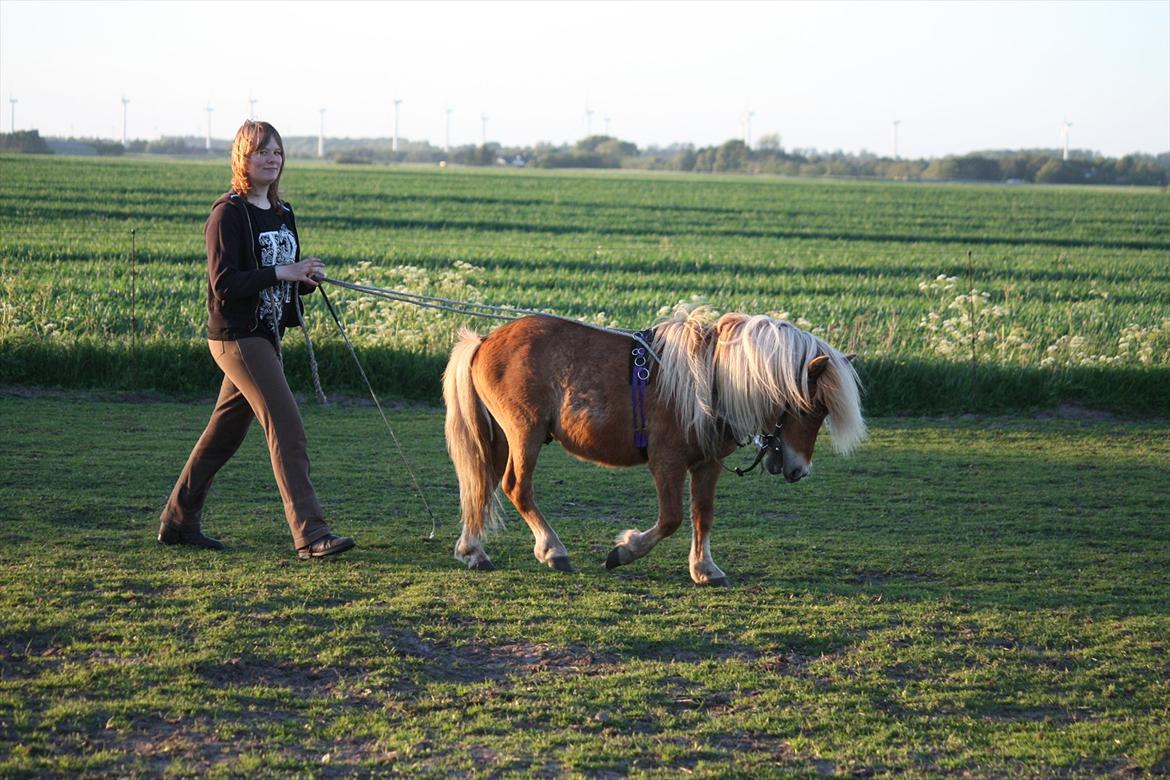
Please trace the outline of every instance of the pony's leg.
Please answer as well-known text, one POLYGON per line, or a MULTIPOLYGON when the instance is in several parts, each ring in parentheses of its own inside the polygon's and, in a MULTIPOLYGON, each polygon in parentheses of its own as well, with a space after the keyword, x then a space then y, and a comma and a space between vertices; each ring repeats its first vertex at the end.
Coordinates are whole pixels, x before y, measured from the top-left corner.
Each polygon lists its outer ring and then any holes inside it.
POLYGON ((662 463, 657 461, 652 463, 650 469, 655 481, 659 505, 659 514, 656 524, 645 532, 640 532, 636 529, 628 529, 620 534, 606 560, 606 568, 611 569, 630 563, 648 553, 658 542, 674 533, 681 524, 682 516, 682 489, 685 476, 685 466, 680 463, 662 463))
MULTIPOLYGON (((483 548, 483 523, 478 524, 478 530, 472 530, 465 521, 455 547, 455 558, 465 564, 468 568, 481 571, 494 571, 495 567, 483 548)), ((498 487, 508 459, 508 448, 507 441, 497 423, 492 420, 492 440, 490 452, 492 462, 491 467, 491 478, 486 502, 496 502, 495 491, 498 487)), ((478 517, 490 518, 492 509, 488 504, 478 507, 478 517)))
POLYGON ((470 569, 481 571, 495 571, 495 566, 490 560, 483 548, 482 534, 472 534, 465 525, 455 547, 455 558, 463 563, 470 569))
POLYGON ((693 534, 689 560, 690 575, 697 585, 728 586, 727 575, 715 564, 710 551, 710 532, 713 521, 716 485, 721 473, 718 462, 708 462, 691 471, 691 481, 693 534))
POLYGON ((558 571, 573 572, 566 549, 535 504, 533 493, 533 474, 537 457, 545 437, 531 432, 528 438, 521 442, 509 442, 510 453, 502 484, 503 490, 532 531, 534 538, 534 554, 537 560, 558 571))

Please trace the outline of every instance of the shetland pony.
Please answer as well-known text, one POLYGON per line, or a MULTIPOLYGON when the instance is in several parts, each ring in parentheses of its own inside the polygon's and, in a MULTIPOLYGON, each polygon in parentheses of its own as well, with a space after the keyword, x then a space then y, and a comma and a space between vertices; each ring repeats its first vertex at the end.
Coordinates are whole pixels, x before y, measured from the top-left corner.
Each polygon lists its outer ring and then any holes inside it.
POLYGON ((654 329, 652 345, 658 359, 641 403, 632 395, 630 354, 639 344, 628 336, 553 317, 533 316, 509 322, 484 337, 462 329, 443 376, 447 446, 459 480, 462 527, 454 557, 475 570, 494 569, 483 547, 484 531, 499 522, 495 489, 500 486, 534 534, 536 559, 559 571, 572 571, 567 551, 534 502, 533 473, 541 447, 554 439, 576 457, 619 468, 647 463, 657 488, 657 523, 646 531, 624 530, 606 560, 607 569, 633 562, 676 531, 683 518, 684 481, 689 471, 693 533, 688 570, 698 585, 726 585, 728 580, 709 552, 715 493, 724 457, 757 434, 773 439, 763 459, 768 471, 795 483, 809 473, 815 443, 823 421, 828 421, 836 451, 851 452, 867 434, 859 403, 859 380, 850 360, 821 339, 787 322, 760 315, 726 314, 716 320, 709 308, 680 309, 654 329), (636 405, 643 407, 649 444, 644 450, 634 444, 633 422, 636 405))

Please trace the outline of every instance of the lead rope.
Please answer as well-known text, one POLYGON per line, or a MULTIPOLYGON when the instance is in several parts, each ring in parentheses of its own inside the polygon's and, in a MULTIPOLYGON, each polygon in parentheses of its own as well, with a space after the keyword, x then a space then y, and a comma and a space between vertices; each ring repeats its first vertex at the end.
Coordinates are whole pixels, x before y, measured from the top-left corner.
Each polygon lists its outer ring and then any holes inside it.
MULTIPOLYGON (((753 462, 747 468, 737 467, 733 469, 727 466, 721 460, 720 464, 726 470, 742 477, 754 470, 760 463, 770 449, 781 450, 773 445, 773 441, 781 440, 783 429, 784 412, 783 411, 771 434, 758 434, 752 439, 758 448, 757 454, 753 462)), ((743 442, 739 447, 746 446, 747 442, 743 442)))
MULTIPOLYGON (((338 316, 323 287, 319 290, 327 307, 342 336, 345 343, 357 367, 361 377, 365 383, 411 479, 412 483, 432 522, 432 528, 427 539, 434 539, 436 534, 436 518, 430 507, 420 486, 410 462, 396 435, 393 430, 351 342, 338 316)), ((314 382, 322 399, 324 394, 320 391, 315 360, 311 359, 311 363, 314 373, 314 382)))
POLYGON ((508 306, 499 306, 468 301, 462 301, 352 283, 328 277, 321 277, 320 281, 369 295, 424 308, 439 310, 475 317, 511 321, 527 316, 540 316, 569 322, 592 329, 633 338, 647 350, 647 354, 657 362, 662 362, 649 341, 639 331, 616 328, 585 322, 557 314, 508 306))
POLYGON ((758 451, 755 459, 749 467, 745 468, 740 467, 732 468, 727 466, 720 460, 720 465, 726 470, 737 475, 737 476, 742 477, 754 470, 760 463, 767 451, 767 446, 761 446, 758 451))
MULTIPOLYGON (((274 337, 276 349, 280 361, 283 368, 282 338, 280 327, 280 322, 283 317, 278 317, 277 311, 282 309, 284 300, 287 296, 288 290, 288 282, 280 282, 277 286, 276 292, 272 292, 270 287, 270 302, 271 306, 269 314, 270 324, 274 337)), ((262 297, 265 292, 261 292, 262 297)))
POLYGON ((300 303, 299 293, 294 302, 294 308, 298 323, 305 337, 315 395, 319 404, 326 405, 328 401, 322 387, 319 375, 319 368, 309 331, 303 320, 300 303))

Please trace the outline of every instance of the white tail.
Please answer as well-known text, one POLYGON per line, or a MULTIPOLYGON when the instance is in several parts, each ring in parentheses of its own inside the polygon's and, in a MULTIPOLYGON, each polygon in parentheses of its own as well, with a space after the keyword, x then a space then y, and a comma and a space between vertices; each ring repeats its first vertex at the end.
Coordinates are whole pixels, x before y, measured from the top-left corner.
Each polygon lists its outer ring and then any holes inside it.
POLYGON ((476 333, 463 327, 458 334, 458 341, 453 349, 443 376, 443 393, 446 410, 445 431, 448 451, 456 472, 460 488, 461 516, 465 534, 477 539, 482 537, 485 526, 493 530, 503 523, 494 495, 498 479, 493 471, 491 452, 492 431, 490 418, 475 389, 471 374, 471 362, 483 339, 476 333))

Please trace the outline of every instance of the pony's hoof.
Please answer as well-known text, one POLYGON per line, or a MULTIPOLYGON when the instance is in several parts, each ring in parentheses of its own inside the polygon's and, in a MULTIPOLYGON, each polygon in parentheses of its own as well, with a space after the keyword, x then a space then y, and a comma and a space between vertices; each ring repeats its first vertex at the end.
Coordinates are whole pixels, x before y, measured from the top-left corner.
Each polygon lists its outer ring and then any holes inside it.
POLYGON ((496 570, 495 565, 490 560, 486 558, 469 567, 473 570, 487 572, 496 570))
POLYGON ((607 557, 605 564, 607 570, 611 570, 623 564, 620 555, 619 548, 617 547, 611 550, 607 557))
POLYGON ((703 583, 697 583, 698 586, 703 587, 730 587, 730 583, 728 578, 724 576, 710 579, 703 583))
POLYGON ((548 563, 549 566, 557 571, 568 573, 573 573, 574 571, 569 559, 567 556, 558 556, 551 559, 548 563))

